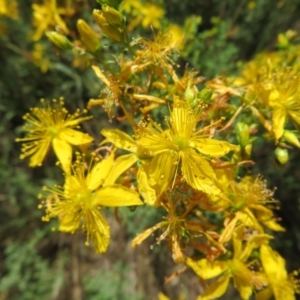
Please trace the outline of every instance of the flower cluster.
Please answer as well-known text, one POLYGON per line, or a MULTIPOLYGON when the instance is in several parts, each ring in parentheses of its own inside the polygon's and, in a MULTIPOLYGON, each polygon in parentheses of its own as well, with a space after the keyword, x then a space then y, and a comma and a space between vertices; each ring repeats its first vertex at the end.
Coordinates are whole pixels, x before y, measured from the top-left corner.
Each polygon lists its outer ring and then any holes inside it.
POLYGON ((101 132, 103 139, 98 149, 93 149, 93 137, 79 130, 78 125, 92 117, 82 116, 86 111, 69 114, 62 99, 49 103, 43 100, 43 107, 35 107, 24 117, 27 136, 16 140, 23 143, 21 158, 30 157, 29 165, 33 167, 42 165, 52 147, 64 172, 65 181, 62 186, 45 187, 41 207, 47 209, 43 221, 58 218, 60 231, 72 233, 81 230, 87 233, 87 246, 92 239, 96 253, 104 252, 108 249, 110 238, 109 226, 102 213, 105 207, 137 206, 142 205, 154 207, 164 211, 164 218, 135 237, 131 243, 134 248, 158 230, 156 244, 167 242, 174 261, 193 269, 202 282, 209 281, 208 285, 197 299, 214 299, 223 295, 232 281, 242 299, 248 299, 255 293, 258 300, 266 300, 274 296, 276 300, 295 299, 295 293, 299 293, 299 282, 287 273, 284 259, 271 247, 272 231, 284 231, 274 210, 278 208, 278 202, 262 177, 252 175, 249 169, 252 145, 258 129, 251 124, 258 119, 274 139, 279 148, 286 142, 299 147, 300 143, 295 132, 287 129, 288 121, 300 126, 299 85, 299 75, 296 62, 294 67, 285 67, 279 55, 267 54, 258 57, 247 65, 239 78, 214 78, 200 87, 204 80, 196 71, 186 68, 183 75, 177 69, 176 60, 181 39, 174 39, 170 33, 161 29, 152 40, 140 37, 133 40, 128 37, 134 25, 159 27, 163 11, 153 4, 144 6, 138 1, 125 1, 122 7, 117 0, 99 0, 102 8, 94 10, 93 17, 98 27, 96 32, 85 20, 79 20, 77 24, 82 46, 75 46, 64 36, 68 31, 61 17, 66 11, 57 9, 55 1, 34 6, 37 30, 33 39, 38 39, 48 25, 56 21, 66 33, 51 32, 47 34, 49 39, 63 50, 76 49, 93 57, 92 69, 102 88, 99 98, 88 101, 87 108, 102 106, 107 113, 110 120, 114 118, 131 126, 126 132, 118 128, 103 128, 101 132), (105 37, 120 52, 117 56, 106 52, 101 40, 105 37), (125 22, 124 10, 136 16, 133 22, 125 22), (249 124, 240 120, 240 115, 253 113, 249 124), (43 26, 38 21, 44 13, 48 18, 43 26))

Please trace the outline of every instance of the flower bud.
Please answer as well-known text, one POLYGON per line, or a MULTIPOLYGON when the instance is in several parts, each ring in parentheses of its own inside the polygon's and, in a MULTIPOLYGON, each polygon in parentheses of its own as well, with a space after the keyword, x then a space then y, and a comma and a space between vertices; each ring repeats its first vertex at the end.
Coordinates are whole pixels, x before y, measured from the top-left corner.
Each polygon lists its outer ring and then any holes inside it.
POLYGON ((102 11, 100 10, 94 10, 93 13, 94 18, 96 22, 106 36, 110 39, 117 42, 121 42, 122 40, 122 30, 119 28, 112 26, 114 25, 109 24, 105 17, 104 16, 102 11))
POLYGON ((102 8, 103 15, 105 19, 106 19, 108 23, 117 27, 122 27, 122 21, 123 17, 121 13, 115 9, 107 5, 103 5, 102 8))
POLYGON ((192 86, 192 88, 189 84, 184 93, 184 98, 185 100, 190 106, 195 107, 197 103, 197 95, 198 91, 196 86, 192 86))
POLYGON ((47 31, 46 34, 47 38, 56 46, 63 50, 69 50, 73 48, 72 44, 65 36, 54 31, 47 31))
POLYGON ((300 143, 298 138, 294 132, 285 130, 283 134, 283 138, 289 143, 295 146, 300 148, 300 143))
POLYGON ((240 122, 238 122, 236 126, 236 133, 237 139, 239 143, 242 147, 245 147, 249 142, 249 138, 250 130, 248 125, 244 123, 240 122))
POLYGON ((89 52, 94 52, 100 49, 101 45, 98 37, 91 27, 83 20, 81 18, 77 23, 77 27, 81 37, 81 39, 89 52))
POLYGON ((108 22, 104 16, 103 11, 95 9, 93 11, 93 15, 94 19, 100 28, 102 28, 103 25, 107 25, 108 23, 108 22))
POLYGON ((288 151, 287 149, 283 149, 283 148, 278 147, 275 149, 275 153, 276 159, 280 162, 278 163, 284 164, 288 162, 289 158, 288 151))
POLYGON ((206 104, 210 102, 213 94, 213 92, 210 88, 206 88, 205 86, 205 88, 201 90, 198 94, 198 98, 200 98, 205 104, 206 102, 206 104))

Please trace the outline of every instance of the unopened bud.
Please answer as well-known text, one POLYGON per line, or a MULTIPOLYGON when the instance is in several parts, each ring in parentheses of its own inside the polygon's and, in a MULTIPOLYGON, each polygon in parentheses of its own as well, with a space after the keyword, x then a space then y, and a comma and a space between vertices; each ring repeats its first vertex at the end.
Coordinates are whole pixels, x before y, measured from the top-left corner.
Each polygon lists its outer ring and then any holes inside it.
POLYGON ((184 98, 185 100, 190 106, 195 107, 197 103, 197 97, 198 91, 196 86, 189 87, 191 86, 189 84, 184 93, 184 98))
POLYGON ((288 162, 289 158, 288 151, 287 149, 282 149, 284 148, 277 147, 275 150, 275 155, 277 160, 282 164, 284 164, 288 162))
POLYGON ((102 8, 103 15, 105 19, 106 19, 108 23, 117 27, 122 27, 122 21, 123 17, 121 13, 117 10, 107 5, 103 5, 102 8))
POLYGON ((288 47, 289 45, 289 40, 285 34, 281 33, 277 36, 277 46, 280 48, 284 49, 288 47))
POLYGON ((103 25, 107 25, 108 23, 108 22, 104 16, 103 11, 95 9, 93 11, 93 15, 94 19, 100 28, 102 28, 103 25))
POLYGON ((300 143, 298 138, 294 132, 285 130, 283 134, 283 138, 289 143, 295 146, 300 148, 300 143))
POLYGON ((208 104, 211 100, 213 93, 213 92, 210 88, 206 88, 205 86, 205 88, 201 90, 198 94, 198 98, 200 98, 204 103, 208 104))
POLYGON ((249 136, 250 130, 248 125, 244 123, 240 122, 238 122, 236 126, 236 136, 239 143, 242 147, 245 147, 249 142, 249 136))
POLYGON ((101 45, 98 37, 91 27, 83 20, 81 18, 77 23, 77 27, 81 37, 81 39, 89 52, 94 52, 100 49, 101 45))
POLYGON ((114 25, 109 24, 105 17, 104 16, 102 11, 100 10, 94 10, 93 13, 94 18, 96 22, 106 36, 110 39, 117 42, 121 42, 122 40, 122 30, 119 28, 112 26, 114 25))
POLYGON ((47 37, 53 44, 61 49, 65 50, 69 50, 73 48, 72 44, 65 36, 54 31, 50 31, 46 32, 46 34, 47 37))

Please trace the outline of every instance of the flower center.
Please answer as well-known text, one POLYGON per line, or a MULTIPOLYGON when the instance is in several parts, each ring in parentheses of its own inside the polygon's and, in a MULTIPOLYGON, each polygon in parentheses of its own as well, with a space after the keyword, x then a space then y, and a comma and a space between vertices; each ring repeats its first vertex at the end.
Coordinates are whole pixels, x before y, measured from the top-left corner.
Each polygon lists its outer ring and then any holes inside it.
POLYGON ((53 138, 56 137, 59 131, 58 128, 57 128, 53 126, 49 126, 47 129, 48 132, 53 138))
POLYGON ((89 191, 85 192, 76 194, 76 200, 80 203, 90 203, 93 197, 93 194, 89 191))
POLYGON ((177 147, 179 151, 184 149, 187 148, 188 144, 188 140, 185 138, 178 136, 173 136, 173 143, 176 144, 177 147))

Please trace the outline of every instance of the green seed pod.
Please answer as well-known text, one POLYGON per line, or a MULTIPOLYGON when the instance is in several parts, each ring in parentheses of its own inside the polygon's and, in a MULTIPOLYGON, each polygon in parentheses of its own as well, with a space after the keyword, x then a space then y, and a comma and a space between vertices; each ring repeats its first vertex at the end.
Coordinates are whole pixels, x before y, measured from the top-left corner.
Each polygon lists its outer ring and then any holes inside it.
POLYGON ((283 149, 283 148, 278 147, 275 149, 275 153, 276 159, 280 162, 278 163, 284 164, 288 162, 289 158, 288 151, 287 149, 283 149))

